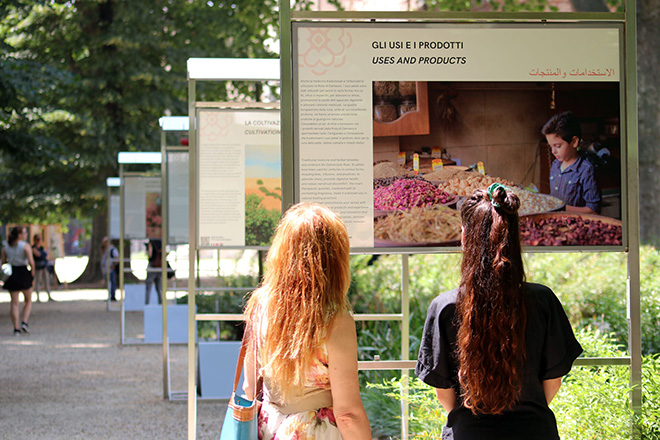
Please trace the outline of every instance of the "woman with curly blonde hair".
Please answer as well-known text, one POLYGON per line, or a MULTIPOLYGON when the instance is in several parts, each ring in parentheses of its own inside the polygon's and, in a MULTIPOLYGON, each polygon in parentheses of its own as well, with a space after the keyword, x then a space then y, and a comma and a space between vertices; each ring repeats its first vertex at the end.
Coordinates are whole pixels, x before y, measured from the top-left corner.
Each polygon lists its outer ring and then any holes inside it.
POLYGON ((320 205, 301 203, 289 209, 279 224, 267 258, 267 271, 262 284, 251 296, 246 307, 246 329, 250 343, 244 369, 244 391, 249 398, 253 398, 255 388, 253 373, 256 368, 263 379, 263 401, 259 417, 259 438, 263 440, 310 439, 334 439, 371 440, 370 427, 360 397, 357 367, 357 344, 355 327, 346 296, 350 282, 349 237, 343 222, 330 210, 320 205))
POLYGON ((448 413, 447 426, 443 433, 457 440, 559 440, 555 417, 548 405, 560 388, 561 378, 570 371, 573 362, 582 351, 559 301, 547 286, 525 282, 519 232, 518 197, 501 184, 493 184, 486 190, 478 190, 461 206, 463 255, 460 287, 435 298, 429 309, 421 343, 416 372, 420 379, 435 388, 438 399, 448 413))

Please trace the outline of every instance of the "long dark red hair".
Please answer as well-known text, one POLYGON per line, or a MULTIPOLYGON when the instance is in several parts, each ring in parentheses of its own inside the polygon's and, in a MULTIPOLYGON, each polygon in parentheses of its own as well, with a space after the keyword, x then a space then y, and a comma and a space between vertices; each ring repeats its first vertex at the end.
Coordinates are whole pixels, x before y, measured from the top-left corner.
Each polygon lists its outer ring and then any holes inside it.
POLYGON ((457 341, 457 354, 459 362, 459 379, 463 404, 475 414, 500 414, 515 404, 521 392, 525 344, 526 311, 523 293, 524 272, 521 251, 518 211, 520 201, 516 195, 501 186, 488 193, 484 190, 478 190, 462 204, 461 213, 464 234, 463 243, 462 273, 457 302, 457 316, 459 325, 457 341))

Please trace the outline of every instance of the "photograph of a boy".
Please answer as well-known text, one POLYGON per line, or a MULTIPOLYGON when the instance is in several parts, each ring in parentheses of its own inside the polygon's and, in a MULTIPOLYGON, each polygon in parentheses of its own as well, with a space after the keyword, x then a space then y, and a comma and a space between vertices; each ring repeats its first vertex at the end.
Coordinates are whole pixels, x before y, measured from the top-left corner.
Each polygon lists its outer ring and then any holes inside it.
POLYGON ((594 166, 580 151, 582 133, 579 121, 569 110, 553 116, 542 128, 542 133, 545 137, 555 159, 551 166, 549 176, 551 195, 565 201, 565 211, 570 212, 596 214, 600 213, 601 205, 601 192, 597 182, 594 166))

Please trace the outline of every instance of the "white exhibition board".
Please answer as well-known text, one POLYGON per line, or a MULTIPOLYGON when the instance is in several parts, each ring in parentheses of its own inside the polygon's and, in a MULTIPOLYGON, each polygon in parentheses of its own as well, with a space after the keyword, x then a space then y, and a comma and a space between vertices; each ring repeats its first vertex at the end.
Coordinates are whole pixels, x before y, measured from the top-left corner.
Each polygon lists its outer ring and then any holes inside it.
MULTIPOLYGON (((179 305, 167 305, 167 336, 170 343, 188 343, 188 307, 186 303, 179 305)), ((156 301, 156 303, 148 305, 144 307, 144 343, 162 343, 163 329, 163 314, 162 305, 158 305, 156 301)))
POLYGON ((153 283, 150 292, 148 304, 145 302, 146 298, 146 284, 124 284, 124 311, 144 311, 146 306, 149 305, 158 305, 158 297, 157 292, 153 283))
MULTIPOLYGON (((281 183, 280 129, 280 119, 279 110, 235 109, 197 109, 197 216, 198 226, 197 241, 199 247, 204 248, 227 246, 239 247, 254 244, 246 242, 246 195, 253 190, 258 192, 265 178, 281 183)), ((282 202, 278 199, 279 210, 282 202)), ((280 184, 275 184, 279 190, 280 184)))
MULTIPOLYGON (((294 91, 294 202, 305 201, 322 203, 339 213, 348 227, 352 248, 374 248, 374 103, 374 88, 377 81, 474 82, 476 87, 495 88, 508 82, 546 83, 570 82, 576 84, 610 82, 618 89, 622 76, 620 48, 623 30, 617 25, 558 25, 500 24, 342 23, 293 23, 294 91)), ((617 92, 613 107, 619 105, 617 92)), ((429 106, 438 106, 439 102, 429 102, 429 106)), ((620 116, 618 106, 615 118, 620 116)))
POLYGON ((61 225, 46 225, 46 237, 49 237, 49 242, 48 244, 50 249, 51 255, 49 255, 49 259, 61 258, 64 257, 64 243, 62 234, 61 225))
POLYGON ((120 209, 121 197, 115 194, 110 196, 109 205, 109 235, 111 239, 118 239, 120 236, 120 217, 121 219, 120 209))
POLYGON ((161 238, 161 224, 162 224, 160 195, 161 191, 161 181, 160 177, 128 176, 124 178, 125 238, 130 239, 161 238))
MULTIPOLYGON (((232 392, 236 366, 240 352, 241 341, 209 341, 209 342, 198 342, 199 370, 198 383, 200 395, 202 399, 230 399, 232 392)), ((236 391, 241 394, 243 383, 243 371, 236 391)))
POLYGON ((188 227, 189 217, 189 152, 171 151, 166 154, 167 166, 167 192, 168 198, 167 203, 168 209, 168 244, 179 244, 188 243, 189 239, 189 231, 188 227))

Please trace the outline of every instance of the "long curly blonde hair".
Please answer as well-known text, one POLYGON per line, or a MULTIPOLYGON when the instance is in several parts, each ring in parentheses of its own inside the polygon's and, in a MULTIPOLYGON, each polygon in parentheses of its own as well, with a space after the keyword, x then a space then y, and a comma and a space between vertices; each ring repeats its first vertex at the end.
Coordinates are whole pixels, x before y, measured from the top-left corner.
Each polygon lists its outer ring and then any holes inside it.
POLYGON ((278 383, 283 398, 301 393, 306 381, 306 375, 336 316, 349 309, 346 293, 350 284, 349 239, 345 225, 331 210, 319 204, 301 203, 290 208, 279 223, 266 262, 267 269, 261 286, 253 292, 246 305, 247 329, 252 334, 258 334, 257 323, 263 319, 267 319, 267 331, 260 336, 260 357, 264 363, 262 367, 269 377, 278 383))

